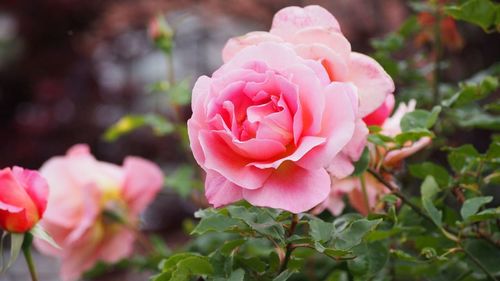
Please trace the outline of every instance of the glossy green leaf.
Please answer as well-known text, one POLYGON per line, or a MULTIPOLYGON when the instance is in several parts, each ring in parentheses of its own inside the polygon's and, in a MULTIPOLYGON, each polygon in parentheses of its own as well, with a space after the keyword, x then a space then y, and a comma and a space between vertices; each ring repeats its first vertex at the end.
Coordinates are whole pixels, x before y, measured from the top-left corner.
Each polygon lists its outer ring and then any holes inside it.
POLYGON ((429 175, 433 176, 439 185, 439 186, 446 187, 450 185, 452 179, 447 170, 443 167, 439 165, 435 164, 431 162, 422 162, 424 163, 414 164, 409 166, 410 173, 415 177, 423 180, 429 175))
POLYGON ((354 176, 358 176, 364 173, 368 167, 370 160, 370 153, 368 147, 365 147, 361 156, 358 161, 354 164, 355 168, 354 171, 352 175, 354 176))
POLYGON ((485 76, 481 81, 473 83, 469 82, 460 85, 460 90, 454 95, 450 98, 443 101, 443 106, 448 106, 459 107, 470 103, 479 100, 483 99, 487 97, 499 87, 499 82, 497 77, 489 76, 485 76))
POLYGON ((438 117, 441 110, 441 106, 435 106, 431 112, 423 110, 416 110, 405 114, 401 120, 400 125, 403 132, 405 132, 417 129, 428 129, 432 127, 436 122, 438 117))
POLYGON ((471 216, 477 213, 482 206, 492 201, 494 197, 490 196, 486 196, 482 197, 477 197, 468 199, 464 202, 460 211, 460 213, 463 219, 467 219, 471 216))
POLYGON ((285 281, 289 279, 294 273, 294 272, 288 270, 284 270, 286 271, 281 272, 278 276, 273 279, 273 281, 285 281))
POLYGON ((310 234, 313 240, 321 243, 325 243, 329 241, 333 238, 334 230, 334 225, 331 223, 323 221, 318 219, 316 219, 309 221, 310 233, 310 234))
POLYGON ((493 28, 500 32, 500 5, 490 0, 469 0, 460 5, 447 6, 445 10, 448 14, 457 19, 466 21, 480 26, 483 30, 488 31, 493 28))
POLYGON ((433 202, 434 197, 439 191, 439 187, 433 176, 427 176, 421 186, 422 202, 423 207, 429 215, 432 220, 438 227, 442 227, 442 212, 436 208, 433 202))
POLYGON ((477 160, 480 155, 472 145, 468 144, 460 147, 448 149, 451 151, 448 155, 448 161, 452 169, 456 172, 460 173, 465 171, 473 165, 477 160))
POLYGON ((156 135, 161 136, 170 133, 174 131, 174 125, 169 121, 163 117, 159 115, 153 114, 148 114, 144 115, 127 115, 123 117, 117 122, 105 131, 104 139, 111 142, 116 140, 122 136, 131 132, 141 127, 146 126, 150 126, 155 134, 156 135))

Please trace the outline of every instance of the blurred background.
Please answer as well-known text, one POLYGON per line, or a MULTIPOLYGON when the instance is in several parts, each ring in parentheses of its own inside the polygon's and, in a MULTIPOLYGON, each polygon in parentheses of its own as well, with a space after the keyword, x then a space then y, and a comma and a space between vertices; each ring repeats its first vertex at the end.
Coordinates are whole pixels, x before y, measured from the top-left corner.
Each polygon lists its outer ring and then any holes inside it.
MULTIPOLYGON (((104 131, 126 113, 147 113, 156 103, 149 85, 168 76, 165 58, 148 37, 148 25, 157 14, 164 14, 175 32, 173 53, 176 80, 187 79, 191 86, 200 74, 211 74, 221 63, 221 50, 228 38, 256 30, 269 30, 273 13, 286 6, 320 4, 336 16, 354 51, 371 53, 370 40, 397 29, 411 12, 406 0, 326 0, 322 1, 246 0, 208 0, 204 1, 174 0, 106 0, 1 0, 0 5, 0 167, 16 165, 36 169, 51 156, 63 154, 74 143, 88 143, 99 160, 120 163, 126 155, 139 155, 150 159, 167 168, 187 160, 182 152, 173 148, 178 140, 173 137, 158 137, 145 127, 110 144, 102 139, 104 131)), ((445 52, 450 64, 443 76, 444 81, 460 81, 500 60, 498 35, 486 34, 476 27, 458 24, 458 31, 463 43, 461 47, 445 52)), ((150 216, 160 214, 165 223, 159 228, 178 229, 184 215, 189 215, 193 208, 173 195, 163 200, 171 200, 170 209, 159 203, 150 216)), ((54 263, 49 259, 39 266, 42 280, 57 280, 53 273, 54 263)), ((459 135, 466 141, 473 140, 481 150, 482 144, 480 136, 490 134, 479 130, 459 135)), ((24 261, 19 259, 20 266, 3 280, 23 280, 24 261)), ((188 118, 190 114, 188 107, 183 110, 184 118, 188 118)), ((104 280, 129 280, 116 276, 104 280)))

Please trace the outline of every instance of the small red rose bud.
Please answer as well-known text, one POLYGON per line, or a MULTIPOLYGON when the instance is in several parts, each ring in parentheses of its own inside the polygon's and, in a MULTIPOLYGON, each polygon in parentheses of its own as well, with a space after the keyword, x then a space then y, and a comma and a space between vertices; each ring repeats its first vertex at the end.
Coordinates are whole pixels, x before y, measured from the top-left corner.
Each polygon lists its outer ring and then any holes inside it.
POLYGON ((21 233, 29 231, 42 217, 47 205, 48 195, 49 189, 47 183, 43 177, 36 171, 29 170, 18 167, 14 167, 13 169, 7 168, 0 170, 0 228, 8 232, 21 233))
POLYGON ((168 54, 171 52, 173 45, 173 36, 174 34, 172 29, 167 22, 163 16, 157 15, 150 23, 148 29, 149 35, 157 47, 164 52, 168 54))

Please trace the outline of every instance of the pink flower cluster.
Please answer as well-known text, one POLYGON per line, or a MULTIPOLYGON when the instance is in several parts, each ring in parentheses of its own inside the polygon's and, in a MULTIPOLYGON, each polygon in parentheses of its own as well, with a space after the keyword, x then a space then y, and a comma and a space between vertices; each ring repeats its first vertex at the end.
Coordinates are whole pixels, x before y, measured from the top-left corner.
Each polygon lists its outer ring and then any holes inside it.
POLYGON ((345 38, 335 17, 319 6, 308 6, 304 8, 294 7, 285 8, 276 13, 270 32, 254 32, 229 40, 223 51, 224 64, 211 77, 201 76, 193 88, 192 106, 193 114, 188 123, 189 136, 195 159, 206 172, 206 195, 210 203, 217 207, 243 199, 254 205, 284 209, 296 213, 309 210, 325 200, 329 195, 331 187, 330 174, 340 179, 351 174, 354 168, 353 163, 358 160, 366 144, 367 128, 363 119, 382 105, 387 97, 392 97, 394 85, 392 80, 378 63, 369 57, 352 51, 349 41, 345 38))

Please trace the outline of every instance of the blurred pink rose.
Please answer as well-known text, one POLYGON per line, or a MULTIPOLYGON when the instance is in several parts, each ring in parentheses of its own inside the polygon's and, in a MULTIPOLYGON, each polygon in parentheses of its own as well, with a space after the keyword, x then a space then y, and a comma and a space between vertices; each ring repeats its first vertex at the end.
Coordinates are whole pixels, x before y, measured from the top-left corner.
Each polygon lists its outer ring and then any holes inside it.
POLYGON ((72 147, 65 156, 53 157, 44 164, 40 170, 51 186, 51 192, 49 198, 49 206, 41 223, 62 249, 56 249, 41 240, 36 240, 35 245, 45 254, 61 257, 61 276, 63 281, 76 280, 84 272, 90 269, 99 261, 113 263, 132 254, 134 238, 134 229, 137 225, 140 213, 154 198, 162 186, 163 180, 162 172, 154 163, 138 157, 126 157, 123 167, 109 163, 97 161, 90 153, 88 146, 79 144, 72 147), (116 218, 121 218, 124 222, 119 222, 116 218))
POLYGON ((368 56, 352 51, 349 41, 345 38, 335 17, 322 7, 313 5, 304 8, 296 7, 288 7, 278 11, 274 17, 270 32, 251 32, 243 36, 230 39, 223 50, 223 58, 226 63, 240 51, 248 46, 264 42, 280 42, 290 44, 297 54, 306 59, 311 59, 320 63, 326 71, 331 81, 350 82, 356 86, 360 105, 359 114, 363 117, 371 113, 383 103, 387 96, 394 92, 394 84, 391 78, 377 62, 368 56))
POLYGON ((29 231, 42 217, 46 209, 49 190, 47 183, 43 177, 36 171, 20 168, 22 167, 13 167, 13 169, 7 168, 0 170, 0 228, 8 232, 21 233, 29 231))
POLYGON ((198 79, 193 90, 192 106, 193 114, 188 124, 191 147, 197 161, 207 173, 205 186, 207 199, 216 207, 244 199, 254 205, 284 209, 296 213, 308 210, 323 201, 330 191, 330 178, 325 168, 346 149, 346 155, 357 153, 360 145, 364 146, 366 139, 366 127, 358 114, 358 101, 355 88, 351 83, 331 82, 326 71, 318 61, 303 58, 297 55, 290 44, 265 42, 253 46, 249 46, 237 53, 210 77, 203 76, 198 79))
MULTIPOLYGON (((321 213, 325 208, 335 215, 339 215, 343 210, 345 206, 342 198, 347 195, 351 206, 365 216, 368 212, 367 206, 373 211, 382 196, 390 192, 387 188, 368 172, 360 176, 364 176, 368 202, 366 200, 362 188, 360 177, 352 177, 341 179, 333 179, 332 189, 328 198, 314 209, 312 213, 321 213)), ((390 168, 397 168, 404 159, 412 155, 425 147, 431 143, 430 137, 424 137, 413 143, 410 142, 400 149, 390 150, 388 152, 383 148, 371 145, 369 146, 371 158, 370 166, 376 170, 381 159, 383 167, 390 168)), ((389 118, 381 120, 388 110, 389 113, 394 105, 394 101, 387 101, 373 113, 382 115, 373 118, 383 122, 381 134, 393 137, 401 133, 400 122, 403 117, 406 113, 414 111, 416 104, 415 100, 411 100, 408 104, 400 103, 394 114, 389 118)), ((392 174, 384 174, 387 181, 393 182, 393 186, 396 186, 392 174)))

